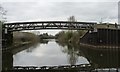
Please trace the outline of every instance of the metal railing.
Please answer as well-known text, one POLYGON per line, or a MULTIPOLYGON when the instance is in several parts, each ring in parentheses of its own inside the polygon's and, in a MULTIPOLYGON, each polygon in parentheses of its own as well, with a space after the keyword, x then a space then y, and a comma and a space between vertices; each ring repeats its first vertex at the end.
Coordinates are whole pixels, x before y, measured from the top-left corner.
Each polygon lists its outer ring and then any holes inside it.
POLYGON ((79 70, 86 69, 90 69, 91 67, 91 65, 89 64, 82 64, 80 65, 72 65, 58 66, 44 66, 40 67, 32 66, 14 66, 13 69, 16 70, 32 70, 30 69, 35 70, 58 70, 71 69, 81 69, 79 70))
POLYGON ((40 67, 32 66, 16 66, 12 68, 14 69, 8 70, 4 70, 1 72, 120 72, 120 68, 92 68, 92 66, 88 64, 83 64, 81 65, 73 65, 59 66, 44 66, 40 67))

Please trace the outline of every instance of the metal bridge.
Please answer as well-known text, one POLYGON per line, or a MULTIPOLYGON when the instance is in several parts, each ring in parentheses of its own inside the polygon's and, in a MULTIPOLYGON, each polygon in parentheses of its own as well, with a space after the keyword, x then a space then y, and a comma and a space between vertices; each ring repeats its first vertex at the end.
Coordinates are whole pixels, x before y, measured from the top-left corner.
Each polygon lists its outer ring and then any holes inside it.
POLYGON ((14 31, 29 30, 34 30, 49 29, 60 29, 75 30, 89 30, 93 29, 93 26, 98 23, 92 22, 77 22, 63 21, 39 21, 37 22, 22 22, 8 23, 4 23, 4 28, 8 29, 10 31, 14 31))
POLYGON ((50 29, 59 29, 74 30, 93 30, 94 29, 94 25, 98 23, 92 22, 78 22, 64 21, 33 21, 31 22, 19 22, 9 23, 5 23, 1 26, 3 27, 2 30, 2 43, 3 47, 7 48, 6 47, 7 44, 8 46, 12 44, 13 40, 13 32, 15 31, 30 30, 35 30, 50 29))

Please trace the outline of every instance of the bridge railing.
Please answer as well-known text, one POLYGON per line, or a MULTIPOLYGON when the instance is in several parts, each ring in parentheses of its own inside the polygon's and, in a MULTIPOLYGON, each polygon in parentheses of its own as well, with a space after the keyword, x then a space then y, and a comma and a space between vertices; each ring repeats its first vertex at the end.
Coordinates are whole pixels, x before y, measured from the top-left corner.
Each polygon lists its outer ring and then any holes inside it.
POLYGON ((71 65, 59 66, 43 66, 39 67, 33 66, 14 66, 13 69, 28 69, 26 70, 31 69, 46 69, 44 70, 49 69, 64 69, 77 68, 90 68, 92 66, 89 64, 82 64, 80 65, 71 65))
POLYGON ((16 66, 11 70, 92 70, 92 68, 90 64, 82 64, 80 65, 72 65, 58 66, 44 66, 40 67, 30 66, 16 66))
POLYGON ((94 68, 89 64, 83 64, 79 65, 73 65, 59 66, 44 66, 40 67, 32 66, 16 66, 12 68, 14 69, 9 70, 5 70, 2 72, 30 72, 28 71, 33 72, 39 72, 37 71, 44 72, 62 72, 60 71, 65 72, 99 72, 100 70, 100 72, 104 71, 108 72, 108 71, 112 72, 110 71, 118 72, 119 69, 117 68, 94 68))

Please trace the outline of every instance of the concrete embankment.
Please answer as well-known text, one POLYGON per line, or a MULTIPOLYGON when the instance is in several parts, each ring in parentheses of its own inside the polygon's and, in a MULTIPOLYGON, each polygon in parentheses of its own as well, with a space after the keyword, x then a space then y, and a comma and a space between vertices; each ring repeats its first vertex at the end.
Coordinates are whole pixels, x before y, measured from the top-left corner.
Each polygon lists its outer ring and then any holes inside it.
POLYGON ((91 31, 93 32, 88 31, 81 39, 80 37, 80 44, 84 46, 87 46, 93 48, 120 48, 120 38, 119 40, 120 34, 120 30, 116 29, 110 29, 100 28, 95 31, 91 31))

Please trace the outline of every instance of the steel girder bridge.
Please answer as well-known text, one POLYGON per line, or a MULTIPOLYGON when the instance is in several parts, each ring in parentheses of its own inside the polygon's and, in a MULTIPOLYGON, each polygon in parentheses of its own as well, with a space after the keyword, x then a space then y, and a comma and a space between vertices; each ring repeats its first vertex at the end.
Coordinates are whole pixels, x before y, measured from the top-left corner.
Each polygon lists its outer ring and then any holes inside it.
MULTIPOLYGON (((12 35, 13 31, 17 31, 28 30, 34 30, 49 29, 60 29, 75 30, 93 30, 95 25, 98 23, 92 22, 77 22, 61 21, 41 21, 39 22, 22 22, 8 23, 4 23, 3 28, 3 32, 2 30, 3 34, 2 34, 3 36, 2 37, 4 38, 2 43, 4 43, 6 44, 2 44, 3 46, 7 44, 6 43, 8 44, 12 43, 12 35)), ((90 65, 75 65, 70 66, 62 66, 46 67, 47 66, 43 67, 15 67, 11 70, 7 71, 2 71, 5 72, 62 72, 60 71, 67 72, 84 72, 82 71, 89 72, 96 72, 94 71, 98 72, 90 65)), ((120 28, 120 25, 117 26, 120 28)), ((117 69, 116 72, 118 72, 117 69)))
POLYGON ((10 31, 14 31, 29 30, 34 30, 49 29, 60 29, 75 30, 89 30, 93 29, 94 25, 98 23, 92 22, 77 22, 63 21, 39 21, 37 22, 21 22, 9 23, 5 23, 3 28, 8 29, 10 31))
POLYGON ((5 23, 3 24, 2 33, 2 44, 5 49, 7 45, 8 46, 12 44, 13 36, 13 32, 16 31, 31 30, 36 30, 51 29, 57 29, 72 30, 93 30, 94 29, 94 25, 98 24, 94 22, 77 22, 63 21, 36 21, 38 22, 34 21, 32 22, 19 22, 9 23, 5 23))

